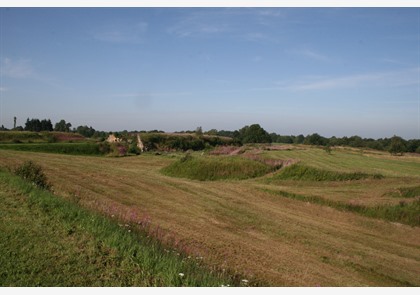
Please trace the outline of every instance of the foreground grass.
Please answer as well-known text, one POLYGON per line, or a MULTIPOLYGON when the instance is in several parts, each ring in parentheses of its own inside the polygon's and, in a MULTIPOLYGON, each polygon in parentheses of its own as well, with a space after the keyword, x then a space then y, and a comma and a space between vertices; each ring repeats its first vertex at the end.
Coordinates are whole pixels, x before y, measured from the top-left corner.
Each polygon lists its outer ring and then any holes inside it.
POLYGON ((0 170, 0 196, 2 201, 0 215, 0 286, 205 286, 236 285, 233 278, 210 270, 198 264, 195 259, 189 259, 172 250, 166 249, 161 245, 128 225, 120 225, 101 216, 80 208, 73 204, 56 197, 47 191, 41 190, 6 172, 0 170))

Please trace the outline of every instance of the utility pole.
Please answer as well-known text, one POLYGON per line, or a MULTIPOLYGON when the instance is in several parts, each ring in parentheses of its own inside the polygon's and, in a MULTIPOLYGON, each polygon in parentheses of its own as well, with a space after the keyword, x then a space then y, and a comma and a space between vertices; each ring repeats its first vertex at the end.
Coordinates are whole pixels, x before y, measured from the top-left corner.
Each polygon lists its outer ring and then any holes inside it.
POLYGON ((16 121, 17 119, 15 115, 14 120, 14 129, 16 129, 16 121))

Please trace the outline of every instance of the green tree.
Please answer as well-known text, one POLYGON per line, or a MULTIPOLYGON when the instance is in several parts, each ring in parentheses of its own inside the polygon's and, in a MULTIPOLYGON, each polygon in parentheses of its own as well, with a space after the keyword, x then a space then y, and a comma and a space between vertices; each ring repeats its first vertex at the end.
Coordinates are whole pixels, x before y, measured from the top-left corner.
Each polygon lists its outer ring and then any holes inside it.
POLYGON ((76 132, 84 136, 89 138, 94 136, 96 132, 95 128, 89 127, 85 125, 86 126, 78 126, 76 130, 76 132))
POLYGON ((65 132, 70 132, 70 129, 72 125, 71 123, 66 123, 66 121, 62 119, 62 120, 56 123, 54 129, 54 131, 65 132))
POLYGON ((395 135, 391 138, 391 142, 388 151, 393 155, 404 155, 402 154, 406 151, 406 147, 403 139, 402 138, 395 135))
POLYGON ((243 128, 239 130, 238 138, 239 138, 242 143, 271 143, 272 139, 269 133, 262 128, 259 124, 251 124, 253 125, 243 127, 243 128))
POLYGON ((328 142, 329 141, 325 138, 316 133, 315 133, 311 135, 308 135, 305 139, 304 143, 306 144, 313 145, 326 145, 328 142))
POLYGON ((202 136, 203 134, 202 127, 200 126, 196 128, 195 133, 197 136, 202 136))

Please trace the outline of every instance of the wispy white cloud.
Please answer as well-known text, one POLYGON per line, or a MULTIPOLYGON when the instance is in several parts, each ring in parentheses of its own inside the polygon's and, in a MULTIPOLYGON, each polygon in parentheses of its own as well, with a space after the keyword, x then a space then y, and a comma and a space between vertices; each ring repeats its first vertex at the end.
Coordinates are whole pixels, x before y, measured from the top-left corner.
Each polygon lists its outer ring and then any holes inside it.
POLYGON ((266 17, 284 17, 285 15, 285 11, 281 9, 277 8, 264 8, 266 9, 261 9, 256 12, 258 15, 266 17))
POLYGON ((13 60, 9 58, 5 58, 1 60, 0 75, 6 77, 15 78, 19 79, 26 78, 33 76, 34 73, 33 68, 29 59, 25 59, 13 60))
POLYGON ((176 96, 190 95, 193 93, 189 92, 140 92, 136 93, 135 92, 131 93, 119 93, 112 95, 111 96, 115 98, 129 98, 148 97, 157 97, 176 96))
POLYGON ((418 78, 420 68, 412 68, 404 70, 389 72, 378 72, 372 73, 351 75, 339 77, 307 77, 295 82, 287 81, 287 85, 284 80, 276 83, 276 84, 283 89, 298 91, 317 90, 325 90, 341 88, 374 86, 397 87, 403 86, 418 85, 420 82, 418 78))
POLYGON ((247 33, 244 33, 238 36, 242 39, 247 41, 256 42, 260 42, 265 41, 277 43, 277 40, 273 38, 269 35, 264 33, 258 32, 251 32, 247 33))
POLYGON ((94 39, 101 41, 115 43, 142 43, 145 39, 145 35, 148 29, 148 23, 144 22, 140 22, 133 24, 117 24, 117 23, 105 25, 96 29, 94 29, 91 33, 94 39))
POLYGON ((403 62, 397 59, 391 58, 382 58, 377 60, 382 63, 396 65, 405 66, 409 65, 405 62, 403 62))
POLYGON ((5 87, 0 87, 0 92, 6 92, 8 89, 5 87))
POLYGON ((313 60, 329 62, 334 60, 332 58, 326 55, 320 53, 313 50, 307 49, 302 49, 300 50, 292 50, 286 51, 289 53, 299 55, 313 60))
POLYGON ((181 21, 168 28, 167 32, 174 35, 178 37, 185 37, 200 36, 213 35, 227 32, 232 31, 231 26, 227 23, 221 23, 215 22, 197 17, 194 15, 181 21))

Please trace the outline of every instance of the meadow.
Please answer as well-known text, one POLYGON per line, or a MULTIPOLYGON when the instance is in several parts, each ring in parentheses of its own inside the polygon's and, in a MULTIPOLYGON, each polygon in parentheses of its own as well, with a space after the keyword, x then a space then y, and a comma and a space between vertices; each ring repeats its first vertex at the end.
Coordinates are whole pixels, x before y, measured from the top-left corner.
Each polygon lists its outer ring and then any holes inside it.
MULTIPOLYGON (((197 257, 207 267, 221 273, 230 272, 252 285, 275 286, 420 286, 420 238, 419 217, 420 157, 414 155, 392 156, 384 152, 346 148, 333 148, 330 155, 320 148, 301 145, 257 145, 244 147, 235 155, 214 155, 194 151, 187 160, 184 153, 145 153, 139 156, 121 157, 97 157, 0 150, 0 166, 4 168, 17 166, 30 159, 42 166, 51 184, 56 197, 90 211, 131 224, 148 224, 149 232, 163 245, 173 245, 186 257, 197 257), (248 173, 247 168, 258 173, 248 173)), ((115 245, 110 245, 110 251, 122 251, 115 245)))

